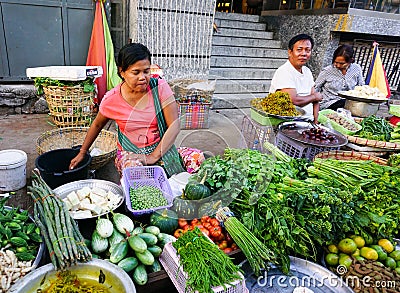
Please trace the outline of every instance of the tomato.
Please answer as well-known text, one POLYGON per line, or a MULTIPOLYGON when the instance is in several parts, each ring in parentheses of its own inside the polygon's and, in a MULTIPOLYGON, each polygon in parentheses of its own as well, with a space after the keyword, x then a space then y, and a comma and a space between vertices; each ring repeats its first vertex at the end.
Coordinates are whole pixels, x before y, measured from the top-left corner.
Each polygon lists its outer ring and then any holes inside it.
POLYGON ((210 224, 215 227, 220 226, 220 224, 218 220, 214 218, 210 219, 210 224))
POLYGON ((206 216, 202 216, 201 219, 201 221, 204 225, 204 223, 208 223, 210 219, 210 217, 205 215, 206 216))
POLYGON ((203 227, 209 230, 212 228, 212 225, 208 222, 204 223, 203 222, 203 227))
POLYGON ((209 230, 208 230, 204 228, 200 228, 200 231, 204 233, 206 236, 210 236, 209 230))
POLYGON ((193 225, 199 222, 200 221, 196 218, 194 218, 193 220, 192 218, 191 225, 193 225))
POLYGON ((218 245, 218 247, 222 250, 223 250, 228 247, 228 245, 227 241, 223 240, 225 241, 221 241, 218 245))
POLYGON ((236 243, 232 243, 231 247, 233 251, 234 250, 237 250, 238 248, 238 247, 236 243))
POLYGON ((230 233, 225 233, 225 238, 227 241, 230 246, 233 242, 233 240, 229 234, 230 233))
POLYGON ((187 224, 183 227, 182 228, 185 233, 186 231, 190 230, 191 226, 187 224))
POLYGON ((179 218, 178 221, 178 225, 181 229, 182 228, 188 224, 187 220, 182 218, 179 218))
POLYGON ((226 247, 228 248, 223 249, 224 253, 228 254, 232 252, 232 248, 226 247))
POLYGON ((184 230, 180 229, 176 229, 173 236, 176 238, 178 238, 184 234, 184 230))
POLYGON ((217 227, 213 227, 210 231, 210 235, 214 238, 218 240, 219 236, 220 237, 222 232, 220 227, 219 226, 217 227))

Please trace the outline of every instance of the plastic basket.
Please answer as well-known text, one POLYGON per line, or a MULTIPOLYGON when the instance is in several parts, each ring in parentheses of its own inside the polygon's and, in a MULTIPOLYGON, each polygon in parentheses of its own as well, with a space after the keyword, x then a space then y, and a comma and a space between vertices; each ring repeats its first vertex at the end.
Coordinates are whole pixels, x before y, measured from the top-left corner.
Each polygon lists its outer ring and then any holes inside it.
POLYGON ((89 126, 91 123, 94 116, 92 109, 94 96, 94 92, 84 92, 84 87, 79 85, 77 86, 66 86, 62 87, 54 86, 47 86, 43 88, 48 107, 54 124, 60 127, 83 126, 89 126))
MULTIPOLYGON (((165 245, 162 253, 159 258, 160 263, 162 264, 166 272, 176 288, 179 293, 189 293, 194 291, 188 290, 185 291, 186 285, 187 274, 183 270, 179 263, 179 257, 176 252, 175 248, 172 246, 172 242, 170 242, 165 245)), ((212 291, 216 293, 241 293, 248 292, 243 275, 239 273, 241 275, 241 279, 236 280, 230 284, 226 284, 225 287, 221 286, 213 287, 212 291)))
MULTIPOLYGON (((36 143, 37 141, 36 149, 38 154, 40 155, 46 152, 57 149, 71 148, 82 144, 88 131, 89 127, 67 127, 65 128, 60 128, 45 132, 38 137, 36 143)), ((92 156, 92 160, 89 167, 91 169, 97 170, 105 165, 111 160, 115 158, 117 147, 117 137, 116 133, 102 129, 101 131, 92 145, 90 151, 91 151, 95 148, 101 151, 101 154, 92 156)))
POLYGON ((297 141, 287 137, 280 132, 279 131, 276 137, 275 144, 279 149, 291 157, 296 158, 306 158, 311 160, 319 153, 326 151, 339 150, 341 147, 322 147, 305 144, 301 143, 297 141))
POLYGON ((258 123, 245 115, 242 120, 241 131, 242 138, 239 143, 239 148, 255 148, 261 152, 264 152, 264 143, 267 141, 272 143, 274 139, 275 135, 274 128, 271 126, 265 126, 258 123), (256 140, 257 142, 256 147, 255 144, 256 140))
POLYGON ((330 124, 334 130, 346 135, 352 135, 356 133, 363 128, 362 127, 362 126, 354 121, 350 119, 343 116, 339 116, 342 118, 353 125, 353 126, 357 128, 358 129, 353 131, 344 127, 340 124, 333 120, 328 117, 329 114, 333 114, 335 113, 338 115, 336 111, 330 109, 320 110, 318 117, 318 121, 322 123, 323 124, 330 124))
POLYGON ((165 172, 162 167, 158 166, 142 166, 138 167, 130 167, 123 169, 122 174, 123 187, 125 195, 125 201, 127 209, 135 216, 138 216, 146 214, 152 213, 157 210, 168 208, 172 207, 174 197, 168 180, 165 172), (157 188, 161 190, 164 196, 167 200, 168 204, 165 206, 156 207, 144 210, 133 210, 132 208, 130 196, 130 188, 136 189, 145 186, 152 186, 157 188))
POLYGON ((317 154, 314 158, 326 159, 345 160, 372 161, 375 163, 382 165, 388 165, 388 160, 378 157, 365 153, 350 151, 340 151, 336 150, 334 151, 322 152, 317 154))
POLYGON ((250 115, 252 119, 261 125, 266 126, 276 126, 281 123, 286 121, 286 120, 273 117, 271 117, 264 115, 259 111, 253 108, 251 108, 250 111, 250 115))
POLYGON ((211 103, 179 103, 178 101, 179 106, 180 128, 183 129, 194 129, 209 128, 209 112, 211 103))

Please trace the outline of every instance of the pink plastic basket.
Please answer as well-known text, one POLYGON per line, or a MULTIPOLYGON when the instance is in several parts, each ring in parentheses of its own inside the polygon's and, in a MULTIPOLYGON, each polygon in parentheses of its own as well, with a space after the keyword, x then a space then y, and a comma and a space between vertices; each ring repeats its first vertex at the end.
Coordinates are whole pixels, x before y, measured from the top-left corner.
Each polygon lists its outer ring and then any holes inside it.
POLYGON ((162 167, 158 166, 142 166, 138 167, 130 167, 123 169, 122 176, 123 185, 125 196, 125 201, 127 209, 135 216, 139 216, 144 214, 148 214, 158 210, 172 207, 173 201, 173 196, 171 188, 165 172, 162 167), (132 208, 130 196, 130 188, 136 189, 144 186, 152 186, 157 188, 161 190, 168 203, 166 206, 162 206, 148 209, 144 210, 133 210, 132 208))
MULTIPOLYGON (((190 289, 185 291, 187 275, 179 264, 179 257, 176 252, 175 248, 172 246, 172 242, 170 242, 165 245, 162 253, 159 258, 159 260, 171 280, 179 293, 194 293, 190 289)), ((230 284, 226 284, 225 288, 222 286, 212 287, 213 292, 218 293, 244 293, 248 292, 243 275, 239 273, 242 278, 235 281, 230 284)))

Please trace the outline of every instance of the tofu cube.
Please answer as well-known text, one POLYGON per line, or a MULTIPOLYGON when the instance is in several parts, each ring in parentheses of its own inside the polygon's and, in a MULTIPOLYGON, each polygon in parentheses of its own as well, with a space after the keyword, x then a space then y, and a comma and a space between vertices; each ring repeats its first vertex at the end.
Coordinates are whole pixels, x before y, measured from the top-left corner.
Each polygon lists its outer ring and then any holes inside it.
POLYGON ((80 198, 79 200, 77 193, 73 191, 74 192, 70 192, 67 196, 67 198, 70 202, 73 208, 74 207, 78 207, 80 203, 80 198))
POLYGON ((88 197, 91 191, 92 190, 88 187, 86 186, 80 189, 76 192, 80 200, 82 200, 87 197, 88 197))

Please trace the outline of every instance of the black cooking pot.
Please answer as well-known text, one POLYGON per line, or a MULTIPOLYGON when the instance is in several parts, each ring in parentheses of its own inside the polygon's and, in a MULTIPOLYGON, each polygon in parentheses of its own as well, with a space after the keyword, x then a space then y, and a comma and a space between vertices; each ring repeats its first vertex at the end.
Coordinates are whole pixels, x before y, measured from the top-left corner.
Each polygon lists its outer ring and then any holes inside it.
POLYGON ((92 158, 89 153, 86 153, 84 160, 79 163, 73 170, 69 170, 70 161, 79 153, 79 149, 72 148, 70 149, 58 149, 49 151, 44 153, 36 158, 35 163, 36 168, 38 168, 41 176, 48 185, 53 189, 64 184, 75 181, 89 178, 89 166, 91 162, 92 158))

